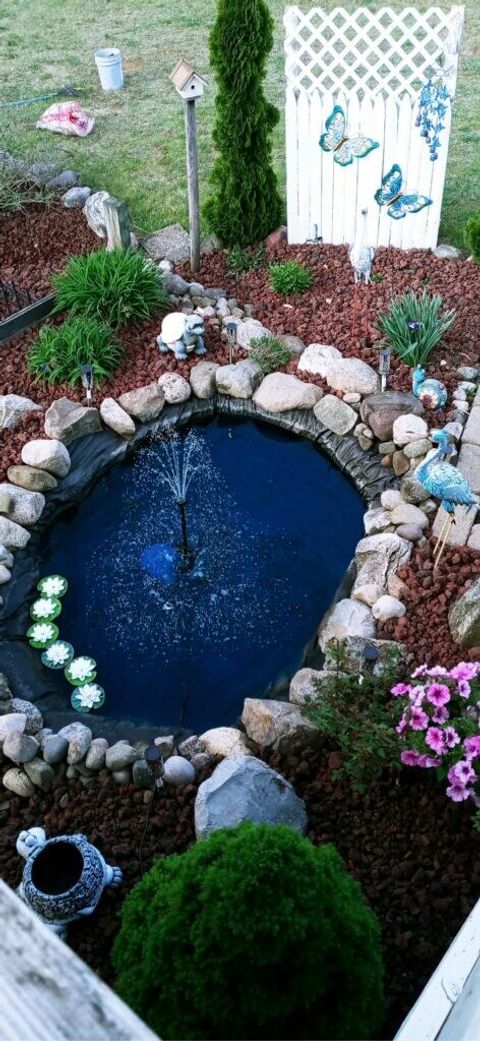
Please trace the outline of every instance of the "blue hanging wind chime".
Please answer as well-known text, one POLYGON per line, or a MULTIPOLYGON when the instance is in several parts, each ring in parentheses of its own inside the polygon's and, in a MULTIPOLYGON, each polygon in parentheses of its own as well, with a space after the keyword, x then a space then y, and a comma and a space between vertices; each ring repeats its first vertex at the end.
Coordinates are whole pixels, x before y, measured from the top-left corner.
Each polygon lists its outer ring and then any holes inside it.
POLYGON ((431 77, 422 88, 420 95, 419 108, 416 120, 416 126, 421 128, 421 136, 425 139, 430 151, 430 160, 435 161, 438 157, 438 150, 440 146, 440 135, 445 126, 444 120, 448 110, 448 104, 452 100, 443 80, 432 81, 431 77))

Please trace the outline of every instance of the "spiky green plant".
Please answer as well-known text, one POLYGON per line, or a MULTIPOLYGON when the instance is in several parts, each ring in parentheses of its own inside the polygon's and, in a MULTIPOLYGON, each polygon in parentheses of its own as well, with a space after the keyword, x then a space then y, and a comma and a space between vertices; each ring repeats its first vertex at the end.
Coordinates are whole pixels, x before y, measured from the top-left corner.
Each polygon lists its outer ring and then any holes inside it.
POLYGON ((219 830, 190 847, 185 853, 155 860, 152 868, 132 890, 121 908, 121 926, 112 951, 118 993, 162 1038, 175 1039, 357 1039, 379 1037, 384 1008, 380 930, 375 914, 366 904, 359 883, 352 878, 334 847, 327 844, 316 847, 287 825, 257 825, 247 822, 236 828, 219 830))
POLYGON ((128 322, 137 322, 166 312, 170 305, 168 294, 164 285, 163 277, 154 264, 141 253, 133 250, 116 249, 111 251, 101 250, 82 256, 73 256, 64 271, 51 279, 56 293, 55 312, 67 311, 72 316, 82 315, 105 322, 114 329, 128 322))
POLYGON ((32 343, 29 349, 27 363, 28 370, 34 374, 36 378, 50 384, 67 384, 72 386, 78 383, 81 377, 81 367, 88 364, 92 366, 93 374, 97 384, 111 377, 120 363, 123 353, 123 347, 116 339, 109 325, 102 323, 95 319, 81 316, 65 322, 58 327, 46 325, 41 329, 37 339, 32 343))
POLYGON ((288 364, 290 360, 290 352, 284 343, 278 338, 271 336, 265 336, 251 340, 250 344, 249 357, 259 365, 264 375, 275 371, 288 364))
POLYGON ((456 314, 455 310, 446 310, 441 313, 443 299, 439 294, 431 295, 424 291, 421 296, 417 296, 412 291, 392 300, 389 312, 380 316, 378 320, 378 326, 388 346, 409 366, 425 365, 433 349, 443 338, 455 320, 456 314))
POLYGON ((212 194, 204 210, 211 229, 226 247, 244 247, 262 239, 282 222, 283 209, 272 164, 272 131, 279 118, 278 110, 264 97, 263 86, 267 58, 273 44, 273 20, 265 0, 217 0, 217 16, 210 37, 210 60, 217 81, 216 120, 213 135, 218 154, 212 173, 212 194))
POLYGON ((313 277, 312 273, 309 269, 295 261, 292 260, 281 263, 270 265, 270 284, 275 292, 285 295, 290 295, 304 292, 312 286, 313 282, 313 277))

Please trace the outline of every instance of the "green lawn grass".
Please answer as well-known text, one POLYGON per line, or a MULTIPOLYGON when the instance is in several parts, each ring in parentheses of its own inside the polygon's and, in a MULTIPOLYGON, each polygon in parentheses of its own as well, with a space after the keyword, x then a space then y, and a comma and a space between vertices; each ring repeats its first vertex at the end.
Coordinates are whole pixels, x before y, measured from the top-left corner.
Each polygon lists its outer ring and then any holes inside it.
MULTIPOLYGON (((81 101, 96 118, 95 129, 87 139, 70 139, 35 129, 35 123, 47 102, 0 111, 0 145, 23 157, 50 158, 80 171, 83 181, 98 189, 104 187, 127 202, 138 231, 148 232, 175 220, 185 224, 187 218, 183 107, 168 77, 179 56, 190 60, 209 81, 205 97, 197 108, 202 198, 208 193, 208 176, 213 160, 211 133, 214 115, 214 84, 208 61, 208 34, 215 15, 215 0, 96 0, 91 4, 71 0, 3 0, 0 9, 0 101, 16 100, 72 84, 82 89, 81 101), (102 93, 93 59, 93 50, 103 45, 117 45, 123 52, 127 89, 114 95, 102 93)), ((469 215, 480 213, 479 90, 480 56, 480 0, 466 0, 466 29, 463 43, 440 237, 461 246, 464 224, 469 215)), ((269 66, 266 87, 269 97, 283 110, 283 0, 270 0, 269 5, 275 21, 275 43, 269 66)), ((274 159, 282 190, 285 182, 284 128, 282 119, 274 137, 274 159)), ((416 6, 423 9, 431 5, 427 0, 417 0, 416 6)), ((337 0, 323 0, 323 7, 334 8, 337 0)), ((344 6, 352 10, 360 5, 346 0, 344 6)), ((392 6, 407 6, 394 0, 392 6)), ((364 5, 375 9, 379 4, 364 5)))

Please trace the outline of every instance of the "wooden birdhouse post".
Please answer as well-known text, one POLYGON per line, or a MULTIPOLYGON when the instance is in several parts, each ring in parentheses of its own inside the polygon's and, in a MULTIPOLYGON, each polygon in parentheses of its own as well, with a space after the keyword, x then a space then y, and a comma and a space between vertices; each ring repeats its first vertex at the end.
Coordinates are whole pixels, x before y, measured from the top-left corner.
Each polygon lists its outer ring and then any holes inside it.
POLYGON ((186 146, 190 234, 190 254, 191 268, 194 273, 200 269, 200 220, 199 197, 198 162, 196 131, 196 115, 195 106, 196 100, 202 97, 206 83, 205 79, 195 72, 191 65, 182 59, 177 64, 170 77, 177 91, 185 103, 186 146))

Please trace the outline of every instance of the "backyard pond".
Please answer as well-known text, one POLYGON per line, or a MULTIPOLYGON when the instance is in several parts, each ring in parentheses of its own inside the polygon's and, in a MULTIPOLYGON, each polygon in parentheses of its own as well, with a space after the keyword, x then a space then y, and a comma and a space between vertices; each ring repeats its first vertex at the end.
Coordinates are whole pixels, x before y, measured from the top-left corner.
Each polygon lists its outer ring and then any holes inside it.
MULTIPOLYGON (((263 424, 219 418, 178 438, 153 441, 123 465, 112 467, 86 499, 66 513, 50 531, 43 544, 42 574, 62 574, 70 581, 61 619, 61 636, 97 662, 97 680, 107 692, 102 712, 120 718, 197 730, 232 723, 241 711, 244 698, 275 694, 302 663, 304 652, 340 583, 361 533, 364 504, 351 483, 311 444, 263 424), (185 519, 188 550, 182 554, 180 513, 168 480, 169 467, 187 468, 185 519)), ((62 673, 49 673, 66 695, 69 689, 62 673)))

